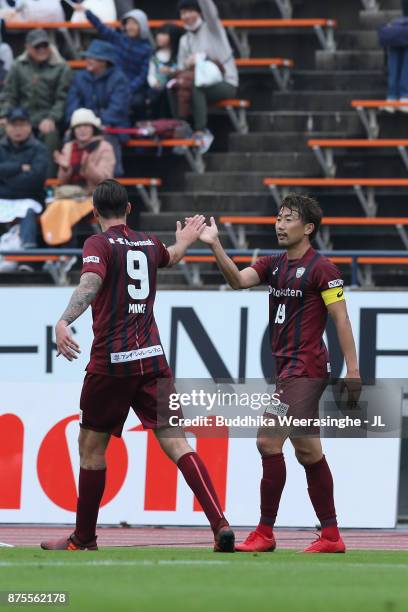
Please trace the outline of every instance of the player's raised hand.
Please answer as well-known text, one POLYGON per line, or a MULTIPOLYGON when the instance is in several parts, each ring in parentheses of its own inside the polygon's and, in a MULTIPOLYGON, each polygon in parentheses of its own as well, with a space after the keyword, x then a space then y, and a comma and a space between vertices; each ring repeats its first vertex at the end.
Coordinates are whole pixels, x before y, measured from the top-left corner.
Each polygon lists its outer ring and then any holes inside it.
POLYGON ((57 324, 55 329, 56 337, 57 351, 57 355, 62 354, 68 361, 72 361, 78 358, 78 355, 81 351, 79 345, 75 341, 72 336, 70 329, 67 325, 66 321, 60 320, 57 324))
POLYGON ((219 233, 214 217, 210 217, 210 225, 205 225, 200 235, 199 240, 207 244, 212 245, 218 240, 219 233))
POLYGON ((186 219, 184 228, 181 223, 182 222, 177 221, 176 237, 176 241, 180 243, 184 243, 188 245, 192 244, 199 239, 201 233, 206 224, 205 217, 197 214, 193 217, 186 219))

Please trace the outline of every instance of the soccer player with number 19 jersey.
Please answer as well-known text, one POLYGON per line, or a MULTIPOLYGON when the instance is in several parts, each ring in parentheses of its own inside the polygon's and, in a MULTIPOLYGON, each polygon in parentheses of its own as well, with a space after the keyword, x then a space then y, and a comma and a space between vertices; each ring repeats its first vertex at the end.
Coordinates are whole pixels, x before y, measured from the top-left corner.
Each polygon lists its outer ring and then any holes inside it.
POLYGON ((81 281, 56 327, 57 350, 71 362, 81 350, 69 332, 69 326, 92 304, 94 340, 80 400, 80 432, 79 441, 80 461, 79 490, 75 532, 69 537, 41 543, 41 548, 48 550, 97 550, 95 530, 106 478, 105 452, 111 435, 120 436, 130 408, 134 410, 145 428, 153 430, 163 450, 177 465, 205 512, 214 534, 214 552, 234 552, 234 534, 225 518, 206 467, 187 442, 182 428, 170 426, 170 395, 175 392, 172 374, 165 357, 153 312, 156 290, 157 269, 177 264, 183 257, 188 247, 197 240, 206 223, 204 217, 197 215, 188 221, 183 229, 178 221, 175 244, 167 248, 155 236, 131 230, 126 224, 126 217, 130 210, 126 190, 114 180, 106 180, 98 186, 93 196, 94 212, 102 228, 102 233, 91 237, 85 242, 81 281))
MULTIPOLYGON (((280 399, 279 412, 267 409, 267 414, 285 414, 289 417, 312 419, 318 417, 319 400, 327 384, 330 368, 328 353, 322 338, 329 313, 335 324, 341 348, 345 357, 347 372, 344 382, 351 402, 355 402, 359 392, 360 378, 354 340, 344 298, 343 282, 335 265, 312 248, 311 243, 319 228, 323 214, 316 201, 308 197, 291 194, 283 200, 276 221, 276 232, 279 245, 286 251, 276 256, 263 257, 251 266, 240 271, 221 246, 215 221, 211 217, 211 224, 202 231, 200 239, 211 246, 219 267, 230 286, 235 289, 244 289, 263 284, 269 285, 269 316, 271 348, 276 367, 276 389, 280 399)), ((282 450, 288 436, 295 449, 296 457, 305 470, 309 496, 322 528, 321 535, 303 552, 314 553, 326 553, 345 552, 345 546, 338 530, 333 491, 333 481, 330 469, 323 453, 318 430, 298 431, 291 429, 277 429, 265 426, 258 430, 257 445, 262 458, 263 474, 261 482, 261 518, 256 530, 250 533, 245 542, 237 545, 235 550, 245 552, 263 552, 275 550, 276 545, 273 529, 286 479, 285 459, 282 450)))

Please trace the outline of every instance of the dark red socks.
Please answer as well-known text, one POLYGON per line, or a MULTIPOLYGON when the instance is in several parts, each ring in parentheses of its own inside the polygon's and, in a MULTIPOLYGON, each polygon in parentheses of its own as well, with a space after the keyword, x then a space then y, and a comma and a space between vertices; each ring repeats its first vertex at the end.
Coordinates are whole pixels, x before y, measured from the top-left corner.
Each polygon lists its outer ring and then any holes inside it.
POLYGON ((304 465, 308 486, 308 490, 311 501, 322 528, 322 537, 336 542, 340 536, 337 526, 336 514, 334 502, 333 487, 333 477, 324 455, 320 461, 310 465, 304 465))
POLYGON ((277 514, 281 497, 286 481, 286 467, 283 453, 278 454, 262 456, 263 475, 260 486, 261 502, 261 520, 256 530, 267 537, 272 537, 273 529, 277 514))
POLYGON ((228 524, 222 511, 220 503, 207 470, 204 464, 197 453, 191 452, 182 456, 178 461, 177 465, 195 496, 202 507, 214 533, 215 533, 223 526, 228 524))
POLYGON ((106 476, 106 468, 101 470, 91 470, 80 468, 76 522, 76 527, 75 534, 82 544, 86 544, 95 538, 95 533, 100 503, 104 492, 106 476))

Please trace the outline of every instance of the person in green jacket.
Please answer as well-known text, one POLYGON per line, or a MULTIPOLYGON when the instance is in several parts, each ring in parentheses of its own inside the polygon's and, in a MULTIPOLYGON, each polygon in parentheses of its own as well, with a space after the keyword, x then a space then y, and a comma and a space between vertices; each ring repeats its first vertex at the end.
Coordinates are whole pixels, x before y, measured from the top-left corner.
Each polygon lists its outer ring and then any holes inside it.
MULTIPOLYGON (((51 159, 54 151, 60 148, 60 132, 63 126, 65 104, 72 74, 70 67, 51 43, 47 31, 40 29, 34 29, 27 34, 25 52, 15 60, 11 68, 0 96, 0 124, 4 125, 7 114, 11 108, 22 107, 28 114, 35 133, 44 143, 49 150, 51 159)), ((55 169, 53 163, 49 169, 49 176, 53 176, 55 169)))

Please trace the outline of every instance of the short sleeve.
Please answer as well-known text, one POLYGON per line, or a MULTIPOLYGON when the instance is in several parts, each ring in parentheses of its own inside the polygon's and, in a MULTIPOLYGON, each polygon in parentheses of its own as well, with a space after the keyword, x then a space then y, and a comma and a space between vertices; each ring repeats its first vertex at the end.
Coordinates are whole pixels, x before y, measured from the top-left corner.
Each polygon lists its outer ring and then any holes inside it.
POLYGON ((170 259, 170 255, 166 247, 161 241, 156 239, 158 250, 159 257, 158 258, 158 268, 163 268, 168 266, 170 259))
POLYGON ((104 280, 106 274, 111 252, 111 248, 105 237, 98 234, 87 239, 84 244, 83 251, 83 261, 82 274, 89 272, 97 274, 104 280))
POLYGON ((318 264, 315 269, 314 280, 316 288, 320 293, 324 301, 326 306, 339 301, 344 301, 344 292, 343 287, 344 283, 339 270, 330 260, 323 258, 318 264))
POLYGON ((266 256, 260 258, 251 266, 257 273, 259 277, 262 284, 267 284, 269 277, 269 272, 271 268, 274 257, 272 256, 266 256))

